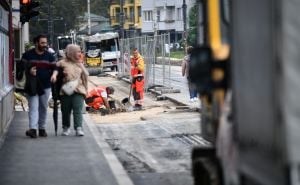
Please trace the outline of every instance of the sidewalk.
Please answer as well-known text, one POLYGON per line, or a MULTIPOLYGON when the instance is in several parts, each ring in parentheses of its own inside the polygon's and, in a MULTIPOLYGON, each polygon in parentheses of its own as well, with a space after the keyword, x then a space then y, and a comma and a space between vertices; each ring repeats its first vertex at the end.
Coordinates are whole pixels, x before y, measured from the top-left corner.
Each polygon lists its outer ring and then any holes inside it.
POLYGON ((0 184, 7 185, 86 185, 116 185, 120 184, 127 185, 132 185, 131 181, 124 169, 108 146, 100 137, 96 127, 91 121, 87 115, 84 115, 84 124, 85 137, 76 137, 74 132, 69 136, 60 136, 61 128, 59 128, 58 136, 55 136, 51 110, 48 115, 47 126, 48 138, 43 138, 39 137, 36 139, 32 139, 25 136, 25 131, 28 127, 28 112, 15 112, 15 115, 6 135, 5 141, 0 149, 0 184))

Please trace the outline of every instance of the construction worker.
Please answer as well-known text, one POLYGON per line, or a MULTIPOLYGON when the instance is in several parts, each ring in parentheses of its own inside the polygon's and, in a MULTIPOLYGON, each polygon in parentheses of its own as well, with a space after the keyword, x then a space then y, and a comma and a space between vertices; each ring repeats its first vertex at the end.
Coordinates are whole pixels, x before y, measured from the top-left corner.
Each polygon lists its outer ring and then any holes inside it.
POLYGON ((80 61, 83 63, 85 63, 85 54, 83 50, 82 51, 82 47, 81 50, 80 61))
POLYGON ((91 107, 95 110, 99 110, 103 104, 106 108, 106 109, 110 111, 110 106, 108 100, 109 95, 113 94, 114 92, 114 88, 110 86, 106 87, 101 86, 97 86, 89 92, 87 97, 85 100, 86 104, 91 107))
POLYGON ((134 111, 135 110, 141 110, 144 97, 144 60, 137 50, 137 48, 134 48, 132 52, 133 56, 131 59, 131 68, 132 86, 132 94, 135 101, 134 111))

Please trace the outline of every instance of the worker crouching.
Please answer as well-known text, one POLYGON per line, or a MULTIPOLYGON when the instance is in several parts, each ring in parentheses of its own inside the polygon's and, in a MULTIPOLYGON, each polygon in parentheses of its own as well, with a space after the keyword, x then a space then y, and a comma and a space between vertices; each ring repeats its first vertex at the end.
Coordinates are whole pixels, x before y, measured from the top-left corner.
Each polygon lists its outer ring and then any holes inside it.
POLYGON ((114 92, 114 88, 110 86, 106 87, 101 86, 97 86, 89 92, 87 97, 85 100, 86 104, 94 110, 100 110, 104 105, 106 109, 102 110, 103 114, 107 114, 111 113, 111 108, 110 104, 108 100, 109 95, 113 94, 114 92))

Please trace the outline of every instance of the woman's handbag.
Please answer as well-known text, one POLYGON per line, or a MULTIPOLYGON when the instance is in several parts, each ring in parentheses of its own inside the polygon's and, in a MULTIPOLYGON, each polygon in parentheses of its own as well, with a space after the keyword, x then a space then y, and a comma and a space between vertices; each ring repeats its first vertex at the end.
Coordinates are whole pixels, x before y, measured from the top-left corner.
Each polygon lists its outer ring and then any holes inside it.
POLYGON ((77 80, 74 80, 67 82, 64 84, 63 83, 62 89, 65 94, 70 96, 71 95, 73 94, 75 90, 79 83, 79 79, 75 79, 77 80))

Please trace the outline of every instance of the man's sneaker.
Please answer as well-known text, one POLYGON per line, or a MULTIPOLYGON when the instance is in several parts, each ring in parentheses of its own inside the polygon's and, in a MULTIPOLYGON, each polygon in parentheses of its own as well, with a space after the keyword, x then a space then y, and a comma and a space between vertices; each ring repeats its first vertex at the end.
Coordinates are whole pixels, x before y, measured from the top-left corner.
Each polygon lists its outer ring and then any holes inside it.
POLYGON ((25 132, 26 136, 33 138, 37 138, 37 130, 35 129, 30 129, 25 132))
POLYGON ((76 136, 84 136, 84 131, 83 133, 82 127, 77 127, 76 130, 76 136))
POLYGON ((68 128, 63 128, 62 136, 68 136, 70 133, 70 129, 68 128))
POLYGON ((42 137, 47 137, 47 133, 45 129, 39 129, 39 136, 42 137))

